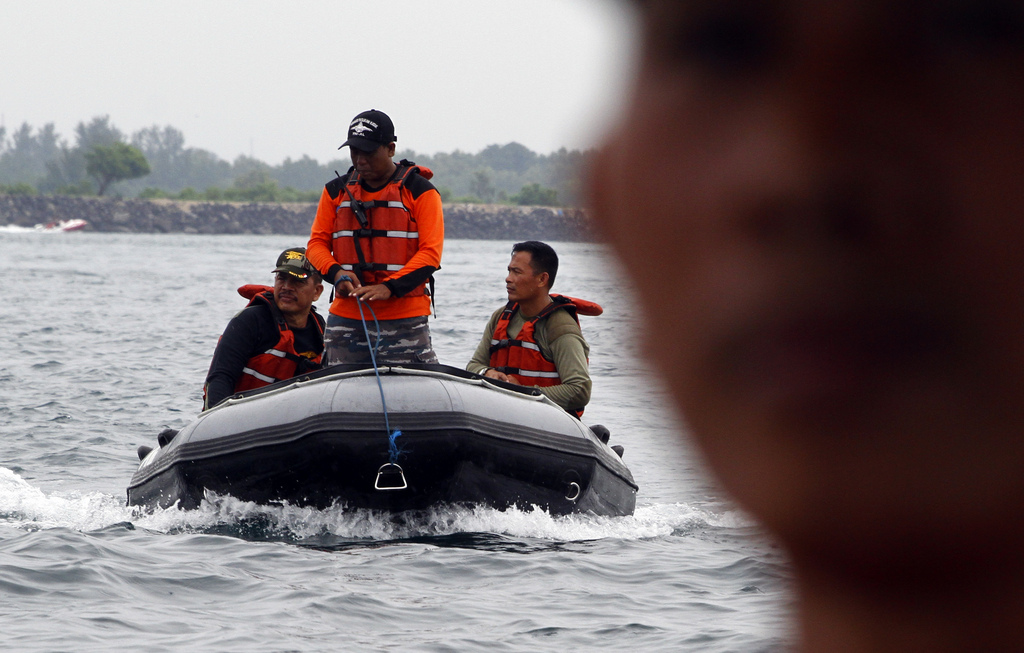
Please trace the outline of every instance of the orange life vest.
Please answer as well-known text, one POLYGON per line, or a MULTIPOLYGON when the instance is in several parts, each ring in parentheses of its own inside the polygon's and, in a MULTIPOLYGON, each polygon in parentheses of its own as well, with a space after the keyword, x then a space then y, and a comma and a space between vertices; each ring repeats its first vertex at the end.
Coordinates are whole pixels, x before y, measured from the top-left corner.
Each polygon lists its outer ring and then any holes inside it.
MULTIPOLYGON (((332 248, 334 256, 343 269, 357 272, 363 285, 381 284, 392 274, 400 270, 419 250, 419 235, 416 221, 401 199, 401 190, 409 175, 415 172, 429 180, 434 174, 427 168, 413 165, 403 160, 379 199, 365 201, 359 173, 353 170, 349 172, 344 188, 346 196, 336 209, 332 235, 332 248)), ((422 296, 427 293, 425 282, 402 297, 422 296)))
MULTIPOLYGON (((269 307, 280 333, 280 339, 272 348, 249 359, 234 389, 237 392, 262 387, 319 368, 322 358, 322 353, 311 359, 300 355, 295 350, 295 337, 274 301, 272 287, 250 284, 239 288, 238 292, 243 296, 251 299, 248 306, 264 303, 269 307)), ((324 329, 320 317, 311 310, 310 317, 323 335, 324 329)))
MULTIPOLYGON (((554 362, 541 350, 534 337, 535 326, 538 322, 557 310, 566 310, 578 324, 578 315, 600 315, 604 310, 596 303, 560 295, 551 294, 553 301, 532 318, 526 319, 516 338, 511 340, 508 335, 508 327, 512 317, 519 308, 518 303, 510 301, 497 320, 491 341, 489 366, 513 377, 523 385, 545 387, 559 385, 561 380, 554 362)), ((579 416, 583 415, 583 410, 573 411, 579 416)))

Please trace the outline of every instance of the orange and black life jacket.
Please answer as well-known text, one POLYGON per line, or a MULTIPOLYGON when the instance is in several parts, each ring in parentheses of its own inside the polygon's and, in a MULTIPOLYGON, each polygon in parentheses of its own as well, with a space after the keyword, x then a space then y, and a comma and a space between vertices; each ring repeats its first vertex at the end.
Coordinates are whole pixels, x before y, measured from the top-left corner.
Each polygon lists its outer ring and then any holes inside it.
MULTIPOLYGON (((522 385, 545 387, 559 385, 561 381, 555 363, 540 349, 534 335, 536 324, 557 310, 566 310, 578 324, 579 320, 578 315, 600 315, 604 310, 596 303, 560 295, 551 294, 552 301, 534 317, 526 319, 515 340, 508 337, 508 329, 511 319, 519 308, 518 303, 510 301, 497 320, 492 337, 490 349, 490 367, 516 378, 522 385)), ((573 411, 579 416, 583 415, 583 410, 573 411)))
MULTIPOLYGON (((379 197, 374 200, 363 200, 365 193, 360 183, 360 174, 354 170, 349 171, 344 187, 346 197, 336 208, 333 232, 332 250, 335 258, 343 269, 357 272, 363 285, 379 284, 384 282, 390 274, 403 268, 419 249, 418 226, 409 209, 402 201, 401 190, 411 174, 416 173, 429 180, 433 175, 431 170, 403 160, 379 197)), ((402 296, 409 297, 427 294, 427 281, 402 296)))
MULTIPOLYGON (((319 368, 322 358, 322 353, 313 358, 307 358, 298 354, 295 350, 295 336, 275 303, 272 289, 266 286, 252 284, 239 287, 238 292, 251 300, 248 305, 266 304, 270 310, 280 333, 280 339, 272 348, 249 359, 234 390, 236 392, 262 387, 278 381, 290 378, 319 368)), ((322 335, 324 331, 324 325, 321 317, 311 309, 310 316, 322 335)))

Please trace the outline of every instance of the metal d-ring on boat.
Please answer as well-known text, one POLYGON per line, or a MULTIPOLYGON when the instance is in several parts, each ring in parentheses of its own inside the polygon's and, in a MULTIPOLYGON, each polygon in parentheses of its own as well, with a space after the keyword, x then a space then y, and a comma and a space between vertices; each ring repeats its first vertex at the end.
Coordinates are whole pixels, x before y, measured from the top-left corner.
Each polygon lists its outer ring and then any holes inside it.
POLYGON ((566 493, 565 498, 571 501, 575 501, 579 497, 581 493, 581 489, 578 483, 574 482, 570 482, 566 493))
POLYGON ((403 470, 400 466, 394 463, 384 463, 378 470, 374 486, 376 490, 402 490, 408 487, 403 470))

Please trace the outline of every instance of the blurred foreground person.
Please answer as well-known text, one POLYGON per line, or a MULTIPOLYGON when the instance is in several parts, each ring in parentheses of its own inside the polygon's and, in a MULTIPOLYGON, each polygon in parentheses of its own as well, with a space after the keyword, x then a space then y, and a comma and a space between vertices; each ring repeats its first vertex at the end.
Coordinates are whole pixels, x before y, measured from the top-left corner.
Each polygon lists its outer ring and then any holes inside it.
POLYGON ((787 548, 796 574, 801 649, 808 651, 887 651, 1024 650, 1024 254, 1024 2, 991 0, 921 2, 909 0, 661 1, 637 2, 643 25, 642 52, 632 97, 596 164, 590 183, 594 214, 631 274, 647 320, 647 345, 721 484, 787 548))

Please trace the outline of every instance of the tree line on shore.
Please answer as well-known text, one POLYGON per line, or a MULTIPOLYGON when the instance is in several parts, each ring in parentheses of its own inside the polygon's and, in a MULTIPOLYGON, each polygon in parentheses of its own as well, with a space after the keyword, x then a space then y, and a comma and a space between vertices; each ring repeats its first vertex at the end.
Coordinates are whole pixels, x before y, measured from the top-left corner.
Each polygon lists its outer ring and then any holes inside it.
MULTIPOLYGON (((26 122, 10 133, 0 126, 0 193, 25 194, 113 195, 127 197, 222 201, 316 202, 325 183, 352 164, 344 157, 321 164, 307 155, 272 165, 242 154, 231 163, 206 150, 186 146, 183 132, 171 126, 152 126, 127 135, 111 123, 109 116, 100 116, 76 125, 73 143, 59 135, 51 122, 36 130, 26 122)), ((491 145, 474 154, 458 151, 428 155, 400 149, 395 159, 407 159, 434 170, 433 182, 446 202, 495 203, 543 206, 578 206, 581 178, 591 152, 563 149, 548 155, 538 154, 514 142, 503 145, 491 145)))

